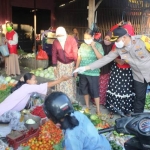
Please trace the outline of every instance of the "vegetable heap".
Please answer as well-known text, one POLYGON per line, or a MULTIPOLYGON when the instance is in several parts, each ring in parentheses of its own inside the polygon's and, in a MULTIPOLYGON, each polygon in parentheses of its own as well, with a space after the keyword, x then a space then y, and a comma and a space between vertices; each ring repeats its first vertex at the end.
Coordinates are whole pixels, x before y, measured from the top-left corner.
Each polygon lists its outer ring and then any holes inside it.
POLYGON ((123 150, 123 148, 114 141, 110 141, 110 143, 112 150, 123 150))
POLYGON ((13 84, 1 84, 0 87, 0 104, 2 102, 9 96, 11 88, 15 85, 13 84))
POLYGON ((58 128, 56 126, 53 122, 49 120, 45 124, 40 127, 40 132, 38 137, 35 137, 30 139, 25 143, 22 144, 22 146, 26 147, 28 146, 30 150, 55 150, 54 145, 55 145, 61 142, 62 136, 62 131, 58 128))
POLYGON ((39 68, 35 70, 31 70, 30 73, 36 74, 34 75, 37 76, 49 79, 54 79, 55 78, 54 73, 54 68, 52 67, 50 67, 44 70, 42 69, 44 68, 39 68))
POLYGON ((146 100, 145 109, 149 109, 150 111, 150 93, 147 93, 146 96, 146 100))
POLYGON ((45 118, 46 116, 43 110, 43 107, 42 106, 38 106, 34 109, 33 110, 32 112, 31 110, 31 114, 38 116, 42 118, 45 118))

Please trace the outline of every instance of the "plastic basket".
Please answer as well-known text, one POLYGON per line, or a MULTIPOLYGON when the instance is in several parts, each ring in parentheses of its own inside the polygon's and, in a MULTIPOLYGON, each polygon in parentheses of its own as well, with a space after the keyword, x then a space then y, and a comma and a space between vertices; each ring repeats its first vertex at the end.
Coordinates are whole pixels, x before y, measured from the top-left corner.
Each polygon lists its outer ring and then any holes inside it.
POLYGON ((10 146, 14 148, 14 150, 18 150, 16 149, 22 144, 26 142, 30 139, 34 137, 37 137, 39 134, 40 130, 39 129, 35 129, 35 130, 32 129, 26 132, 21 132, 15 131, 7 136, 7 141, 9 145, 10 146))

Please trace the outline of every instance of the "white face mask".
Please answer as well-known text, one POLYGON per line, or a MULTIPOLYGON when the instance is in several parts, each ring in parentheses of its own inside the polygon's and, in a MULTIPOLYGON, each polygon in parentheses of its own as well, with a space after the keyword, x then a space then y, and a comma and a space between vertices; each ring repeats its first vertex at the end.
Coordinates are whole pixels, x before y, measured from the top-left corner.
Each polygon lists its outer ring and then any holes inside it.
POLYGON ((61 42, 67 41, 66 40, 66 36, 60 36, 62 37, 57 37, 58 41, 61 42))
POLYGON ((93 42, 93 39, 84 39, 84 42, 89 45, 93 42))
POLYGON ((124 47, 124 43, 121 39, 119 42, 115 42, 116 47, 119 48, 123 48, 124 47))

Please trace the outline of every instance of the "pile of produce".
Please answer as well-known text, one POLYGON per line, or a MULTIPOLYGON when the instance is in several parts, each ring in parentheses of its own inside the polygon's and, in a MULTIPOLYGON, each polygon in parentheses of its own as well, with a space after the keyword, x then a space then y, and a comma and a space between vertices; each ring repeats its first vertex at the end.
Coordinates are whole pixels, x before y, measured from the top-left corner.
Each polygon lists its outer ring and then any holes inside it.
MULTIPOLYGON (((91 121, 94 125, 94 127, 95 125, 97 129, 101 129, 110 127, 110 123, 109 123, 105 120, 108 120, 108 115, 107 114, 103 114, 99 115, 87 113, 84 109, 83 111, 82 105, 81 107, 79 104, 73 104, 74 110, 79 111, 85 114, 91 121)), ((113 125, 112 121, 111 124, 112 125, 113 125)))
POLYGON ((109 142, 111 146, 112 150, 123 150, 123 147, 119 145, 114 141, 113 140, 109 142))
MULTIPOLYGON (((56 126, 53 122, 49 120, 45 124, 40 127, 40 132, 38 137, 35 137, 30 139, 25 143, 22 144, 22 146, 27 148, 31 150, 55 150, 55 145, 59 144, 61 142, 62 138, 62 130, 61 130, 58 128, 56 126)), ((58 149, 58 146, 57 147, 58 149)))
POLYGON ((0 76, 0 103, 5 100, 10 93, 11 88, 18 82, 10 77, 8 77, 0 76))
POLYGON ((36 108, 31 111, 31 115, 32 114, 36 116, 38 116, 42 118, 45 118, 47 116, 45 114, 42 106, 37 106, 36 108))
POLYGON ((12 85, 1 85, 0 88, 0 104, 2 102, 9 96, 11 88, 12 88, 12 85))
POLYGON ((28 54, 22 50, 23 49, 18 49, 18 55, 22 56, 28 54))
POLYGON ((31 70, 30 73, 36 74, 34 75, 37 76, 49 79, 55 79, 54 70, 54 68, 52 67, 50 67, 44 70, 42 69, 44 68, 39 68, 35 70, 31 70))
POLYGON ((19 58, 19 59, 23 59, 24 58, 28 59, 31 58, 35 58, 35 53, 27 53, 20 49, 18 50, 19 58))
POLYGON ((14 79, 12 79, 9 75, 8 77, 0 76, 0 86, 6 84, 10 84, 8 83, 12 84, 16 84, 18 82, 14 79))
POLYGON ((115 131, 111 131, 113 132, 107 133, 105 135, 109 141, 112 148, 112 150, 124 150, 124 143, 129 140, 129 139, 133 137, 134 136, 129 135, 125 135, 122 133, 118 133, 115 131))
POLYGON ((146 109, 150 110, 150 92, 146 94, 146 98, 145 109, 146 109))

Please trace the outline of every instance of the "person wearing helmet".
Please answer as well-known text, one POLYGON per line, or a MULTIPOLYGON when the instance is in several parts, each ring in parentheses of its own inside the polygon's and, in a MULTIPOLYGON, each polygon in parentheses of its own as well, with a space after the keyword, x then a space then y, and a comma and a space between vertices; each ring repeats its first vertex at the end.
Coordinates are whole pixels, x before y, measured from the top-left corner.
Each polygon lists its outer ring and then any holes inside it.
POLYGON ((77 111, 74 111, 73 107, 70 100, 67 95, 61 92, 53 92, 45 99, 44 106, 44 110, 47 117, 52 120, 55 124, 59 125, 60 128, 64 130, 64 140, 63 145, 65 150, 111 150, 110 144, 109 143, 103 135, 99 135, 97 130, 88 118, 83 114, 77 111))

